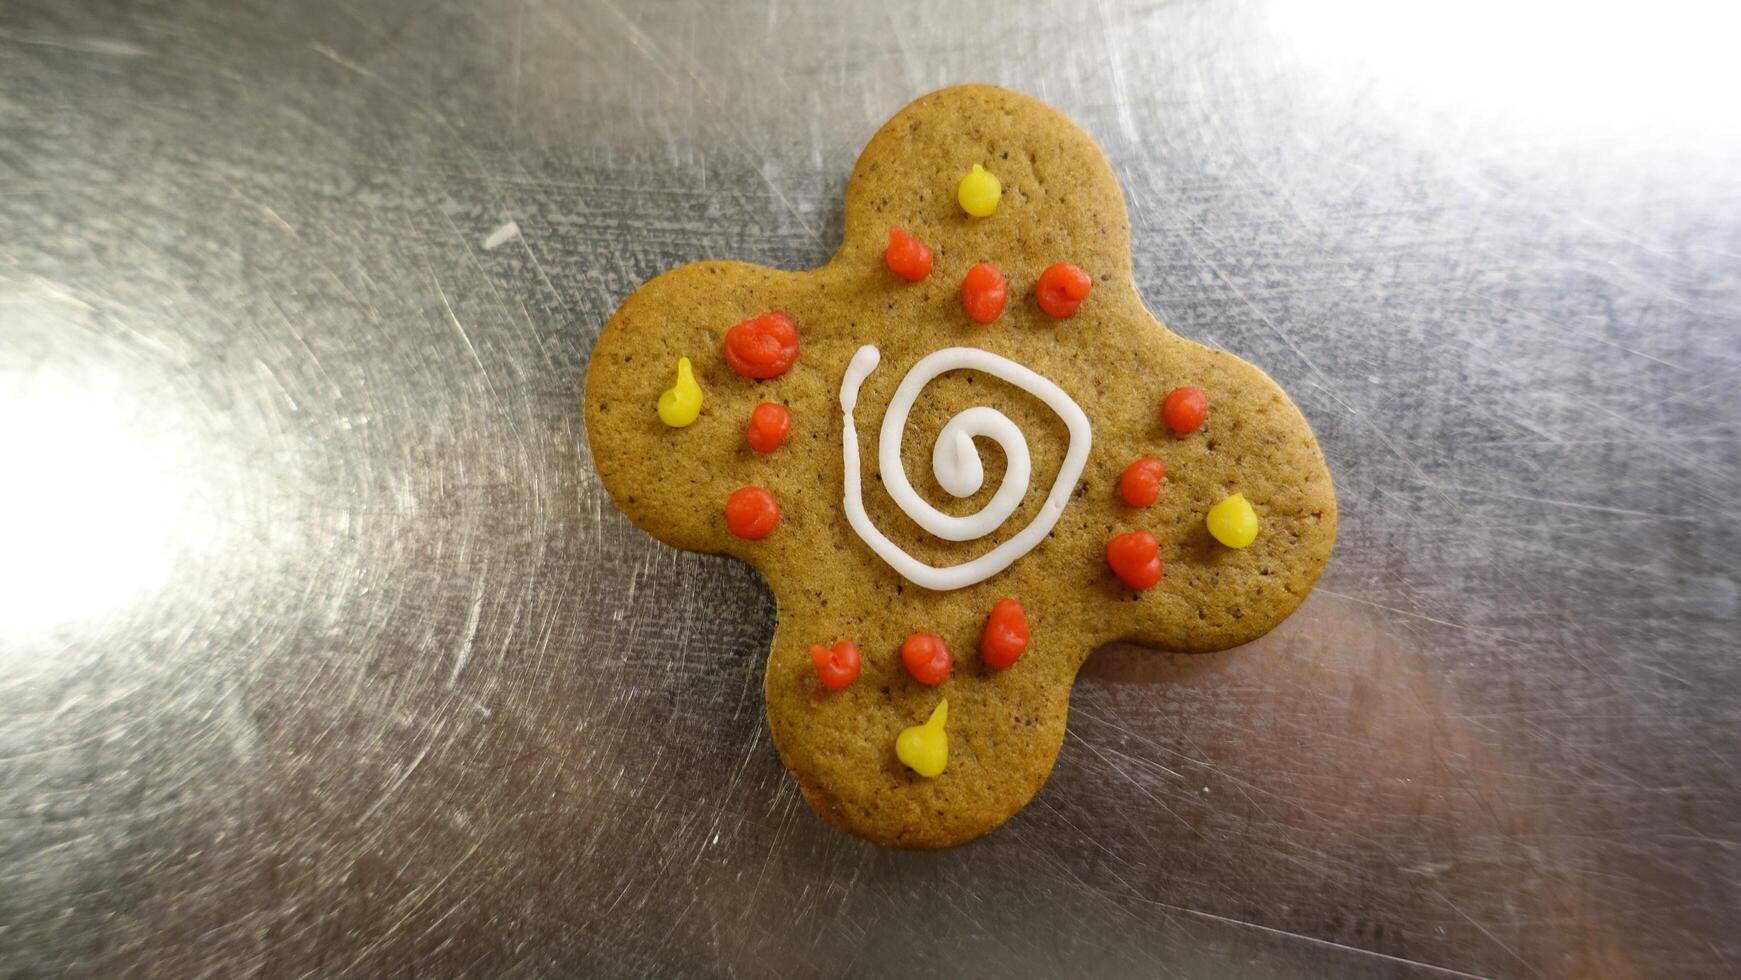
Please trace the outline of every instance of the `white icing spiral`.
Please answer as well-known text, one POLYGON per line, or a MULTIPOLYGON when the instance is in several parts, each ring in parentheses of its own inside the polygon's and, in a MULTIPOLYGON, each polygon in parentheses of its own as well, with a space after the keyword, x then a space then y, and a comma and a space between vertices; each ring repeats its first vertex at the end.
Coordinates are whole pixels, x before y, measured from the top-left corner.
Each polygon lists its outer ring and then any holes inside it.
POLYGON ((1085 465, 1091 442, 1089 420, 1077 404, 1056 384, 1014 361, 977 348, 955 347, 938 350, 918 361, 903 379, 889 403, 878 438, 878 457, 885 487, 901 510, 927 531, 950 542, 974 540, 996 531, 1018 507, 1028 491, 1032 467, 1026 438, 1012 420, 995 409, 978 405, 960 412, 946 423, 933 446, 932 465, 937 482, 955 497, 971 496, 984 482, 983 465, 972 439, 982 435, 997 442, 1007 457, 1006 473, 991 501, 975 513, 957 518, 937 510, 915 492, 904 470, 901 448, 907 417, 920 391, 934 378, 950 370, 971 369, 995 376, 1035 396, 1059 415, 1069 431, 1069 444, 1057 477, 1039 514, 1019 532, 987 553, 969 561, 941 567, 924 564, 894 544, 872 524, 863 506, 861 469, 854 413, 860 386, 881 360, 876 347, 866 344, 855 353, 843 377, 839 400, 843 411, 844 509, 852 529, 887 563, 915 585, 942 592, 978 583, 1002 571, 1037 545, 1055 526, 1085 465))

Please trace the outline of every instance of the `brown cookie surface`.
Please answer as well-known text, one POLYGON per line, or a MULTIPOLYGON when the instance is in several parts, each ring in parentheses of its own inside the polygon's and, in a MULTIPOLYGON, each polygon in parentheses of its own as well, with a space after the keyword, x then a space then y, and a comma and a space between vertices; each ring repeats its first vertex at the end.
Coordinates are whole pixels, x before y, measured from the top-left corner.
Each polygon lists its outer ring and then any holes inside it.
POLYGON ((654 278, 628 298, 603 328, 587 372, 584 413, 593 456, 608 492, 634 523, 677 548, 739 556, 767 577, 780 611, 765 684, 773 740, 812 806, 831 823, 876 842, 909 847, 947 847, 995 829, 1041 787, 1063 741, 1070 689, 1080 665, 1097 646, 1124 639, 1169 652, 1219 650, 1258 638, 1293 611, 1313 586, 1333 547, 1337 512, 1330 476, 1308 425, 1283 390, 1252 364, 1173 335, 1144 308, 1130 276, 1129 222, 1114 174, 1094 142, 1054 109, 1010 91, 978 85, 946 89, 915 101, 882 127, 859 158, 847 189, 845 241, 824 267, 795 273, 730 262, 695 263, 654 278), (985 581, 945 592, 918 587, 877 555, 850 525, 843 510, 842 379, 856 351, 868 343, 880 350, 880 365, 865 379, 854 415, 868 519, 894 544, 928 565, 949 566, 990 551, 1040 515, 1070 441, 1063 420, 1041 400, 987 372, 952 370, 924 386, 907 421, 900 455, 915 491, 945 514, 969 515, 991 500, 1008 462, 993 442, 976 440, 986 473, 981 490, 957 500, 932 476, 932 444, 951 417, 976 404, 994 407, 1019 426, 1031 451, 1033 472, 1023 501, 999 528, 978 541, 946 542, 918 527, 885 492, 876 449, 885 407, 911 366, 941 347, 977 347, 1017 362, 1060 386, 1086 414, 1093 431, 1087 462, 1056 525, 1034 549, 985 581), (720 353, 727 329, 767 310, 786 310, 799 327, 802 349, 795 366, 776 378, 754 382, 733 372, 720 353), (1023 604, 1032 633, 1027 650, 1010 669, 992 670, 978 655, 979 636, 993 604, 1008 597, 1023 604), (1166 575, 1154 588, 1132 592, 1106 566, 1107 540, 1129 530, 1149 530, 1159 542, 1166 575), (936 778, 922 777, 897 760, 895 738, 948 698, 948 768, 936 778), (1094 288, 1072 317, 1057 320, 1038 309, 1033 285, 1053 262, 1072 262, 1092 275, 1094 288), (726 529, 724 499, 750 484, 771 490, 782 511, 777 529, 761 540, 738 539, 726 529), (1003 315, 990 325, 968 319, 959 295, 963 275, 977 262, 996 264, 1010 285, 1003 315), (1240 550, 1218 544, 1204 526, 1208 508, 1236 491, 1253 503, 1262 525, 1255 543, 1240 550), (933 688, 918 683, 901 664, 901 641, 921 630, 941 636, 955 656, 952 677, 933 688), (705 395, 699 419, 682 429, 664 425, 654 408, 686 356, 705 395), (902 227, 935 249, 932 273, 916 284, 894 276, 883 259, 890 226, 902 227), (839 692, 820 686, 809 646, 850 639, 862 650, 862 675, 839 692), (1208 394, 1209 420, 1198 432, 1176 436, 1160 420, 1163 395, 1185 384, 1208 394), (1142 455, 1162 459, 1167 473, 1152 507, 1129 508, 1116 493, 1120 472, 1142 455), (1002 180, 1002 202, 992 217, 970 218, 956 201, 956 184, 977 162, 1002 180), (751 409, 767 400, 789 408, 793 427, 783 447, 764 455, 745 444, 751 409))

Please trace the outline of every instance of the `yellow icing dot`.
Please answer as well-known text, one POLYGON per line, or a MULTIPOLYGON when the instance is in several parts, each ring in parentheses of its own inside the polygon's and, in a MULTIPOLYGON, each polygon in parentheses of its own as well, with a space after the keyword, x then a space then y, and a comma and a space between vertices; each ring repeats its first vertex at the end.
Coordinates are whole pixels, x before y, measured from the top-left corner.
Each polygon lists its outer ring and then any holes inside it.
POLYGON ((1206 521, 1209 531, 1217 541, 1231 548, 1244 548, 1251 544, 1258 535, 1259 521, 1250 503, 1241 494, 1237 493, 1222 500, 1209 510, 1206 521))
POLYGON ((685 427, 697 420, 702 404, 702 391, 694 378, 691 363, 687 357, 678 359, 676 379, 673 387, 663 392, 658 399, 657 410, 660 419, 667 425, 673 427, 685 427))
POLYGON ((942 699, 924 724, 906 728, 899 735, 896 742, 896 754, 901 761, 922 776, 932 779, 943 772, 948 762, 948 742, 945 726, 947 718, 947 699, 942 699))
POLYGON ((991 217, 996 211, 1001 199, 1002 187, 999 179, 976 162, 970 172, 963 177, 958 186, 958 200, 964 211, 975 217, 991 217))

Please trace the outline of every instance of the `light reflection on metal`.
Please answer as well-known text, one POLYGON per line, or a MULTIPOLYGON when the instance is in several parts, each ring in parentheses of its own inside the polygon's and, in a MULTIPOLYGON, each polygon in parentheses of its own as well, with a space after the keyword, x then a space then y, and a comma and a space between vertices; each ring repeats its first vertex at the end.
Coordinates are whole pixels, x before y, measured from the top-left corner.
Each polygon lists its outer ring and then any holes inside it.
POLYGON ((200 513, 187 462, 193 450, 174 429, 164 427, 165 413, 138 403, 119 376, 101 373, 77 377, 45 371, 0 384, 0 459, 6 463, 0 482, 0 638, 19 636, 112 613, 162 587, 169 581, 182 542, 211 547, 214 515, 200 513))

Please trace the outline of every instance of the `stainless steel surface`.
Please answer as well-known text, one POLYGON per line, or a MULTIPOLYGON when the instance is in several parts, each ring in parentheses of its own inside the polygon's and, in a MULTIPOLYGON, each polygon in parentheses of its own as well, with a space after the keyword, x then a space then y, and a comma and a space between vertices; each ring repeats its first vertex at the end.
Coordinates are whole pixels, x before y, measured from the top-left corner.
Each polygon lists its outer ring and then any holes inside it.
POLYGON ((1714 976, 1741 967, 1741 730, 1737 490, 1741 485, 1741 155, 1725 12, 1670 5, 1116 3, 637 3, 588 0, 111 3, 9 0, 0 10, 0 971, 12 976, 908 975, 913 976, 1714 976), (874 128, 913 96, 964 79, 1002 82, 1058 104, 1100 139, 1129 194, 1141 291, 1162 320, 1270 370, 1311 417, 1339 482, 1344 530, 1323 584, 1296 617, 1250 649, 1191 659, 1107 649, 1084 670, 1058 769, 1030 807, 989 839, 940 855, 885 851, 828 830, 803 804, 768 742, 760 690, 772 601, 743 565, 669 551, 626 523, 599 490, 579 418, 582 375, 599 323, 643 279, 683 261, 728 256, 793 268, 821 263, 839 238, 844 177, 874 128))

